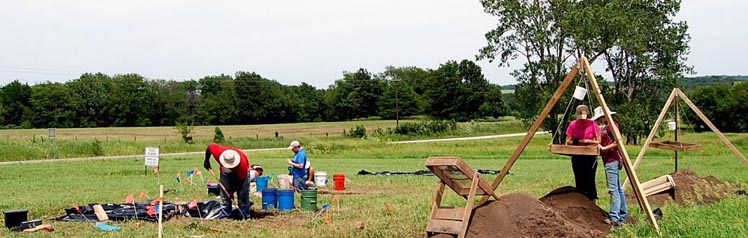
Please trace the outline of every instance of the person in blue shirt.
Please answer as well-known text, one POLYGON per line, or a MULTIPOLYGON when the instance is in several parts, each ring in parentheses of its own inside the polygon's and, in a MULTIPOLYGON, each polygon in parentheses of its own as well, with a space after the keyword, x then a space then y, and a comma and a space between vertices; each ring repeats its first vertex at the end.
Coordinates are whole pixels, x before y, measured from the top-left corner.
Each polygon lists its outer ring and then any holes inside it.
POLYGON ((298 141, 292 141, 289 147, 295 154, 293 160, 289 159, 287 162, 291 167, 291 173, 293 176, 293 185, 298 191, 303 190, 308 190, 306 183, 308 178, 307 169, 304 167, 307 163, 307 158, 305 150, 303 149, 298 141))

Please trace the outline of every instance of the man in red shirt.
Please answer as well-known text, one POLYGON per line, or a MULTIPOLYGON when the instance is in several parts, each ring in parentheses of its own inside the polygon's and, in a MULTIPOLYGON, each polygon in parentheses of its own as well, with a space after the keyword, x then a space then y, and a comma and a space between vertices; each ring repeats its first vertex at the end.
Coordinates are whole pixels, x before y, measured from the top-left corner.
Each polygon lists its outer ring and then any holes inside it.
POLYGON ((224 211, 230 216, 232 209, 232 199, 235 192, 238 199, 240 211, 243 219, 250 219, 249 181, 248 177, 250 165, 247 155, 241 149, 219 145, 215 143, 211 143, 206 149, 204 163, 204 168, 208 170, 212 170, 210 160, 211 156, 220 164, 220 183, 225 187, 226 191, 222 191, 221 196, 226 207, 224 211))

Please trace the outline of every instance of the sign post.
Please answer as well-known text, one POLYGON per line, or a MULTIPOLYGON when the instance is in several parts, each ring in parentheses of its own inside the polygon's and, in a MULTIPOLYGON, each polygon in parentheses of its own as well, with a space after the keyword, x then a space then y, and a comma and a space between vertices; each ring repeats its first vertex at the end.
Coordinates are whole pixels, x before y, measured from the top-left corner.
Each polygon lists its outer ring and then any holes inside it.
POLYGON ((160 147, 145 147, 145 153, 144 172, 147 176, 148 167, 155 167, 160 169, 159 166, 159 151, 160 147))
POLYGON ((56 148, 54 141, 55 136, 56 138, 56 128, 48 128, 48 134, 50 145, 50 157, 53 159, 57 159, 56 148))

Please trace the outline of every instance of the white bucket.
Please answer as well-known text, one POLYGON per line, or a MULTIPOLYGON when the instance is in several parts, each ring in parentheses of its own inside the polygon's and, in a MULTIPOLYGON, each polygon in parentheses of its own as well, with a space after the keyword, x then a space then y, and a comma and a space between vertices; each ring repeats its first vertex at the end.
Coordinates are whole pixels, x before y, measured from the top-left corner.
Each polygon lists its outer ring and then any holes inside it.
POLYGON ((670 121, 666 124, 668 124, 668 127, 670 131, 675 131, 677 129, 676 126, 676 122, 674 121, 670 121))
POLYGON ((327 173, 324 171, 314 172, 315 182, 317 187, 321 187, 326 186, 327 182, 327 173))
POLYGON ((279 189, 290 189, 290 176, 288 175, 278 175, 279 189))
POLYGON ((584 88, 577 86, 576 86, 574 91, 573 96, 575 99, 582 100, 584 99, 587 92, 588 91, 584 88))

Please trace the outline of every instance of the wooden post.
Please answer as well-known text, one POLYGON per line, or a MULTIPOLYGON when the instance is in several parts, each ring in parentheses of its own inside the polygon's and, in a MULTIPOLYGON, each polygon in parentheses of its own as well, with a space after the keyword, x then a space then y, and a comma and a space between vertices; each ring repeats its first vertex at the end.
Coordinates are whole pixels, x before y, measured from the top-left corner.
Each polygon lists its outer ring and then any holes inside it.
POLYGON ((162 238, 163 228, 163 221, 162 223, 163 215, 163 200, 164 196, 163 189, 163 185, 160 185, 159 200, 159 209, 158 228, 158 238, 162 238))
MULTIPOLYGON (((571 72, 569 73, 559 87, 554 93, 536 120, 513 153, 491 185, 492 191, 495 191, 508 173, 511 168, 542 125, 545 119, 561 97, 578 73, 581 66, 579 64, 575 64, 572 68, 571 72)), ((486 202, 489 198, 488 196, 484 196, 480 201, 481 205, 486 202)))
POLYGON ((648 219, 659 235, 660 230, 656 220, 649 204, 641 189, 640 183, 631 163, 630 158, 625 148, 625 144, 622 138, 623 138, 618 127, 612 117, 608 106, 596 81, 594 74, 586 57, 582 57, 581 62, 596 96, 598 101, 604 112, 606 119, 609 123, 610 126, 613 131, 614 138, 618 146, 623 158, 626 171, 629 178, 631 178, 633 190, 639 202, 641 209, 646 212, 648 219))

